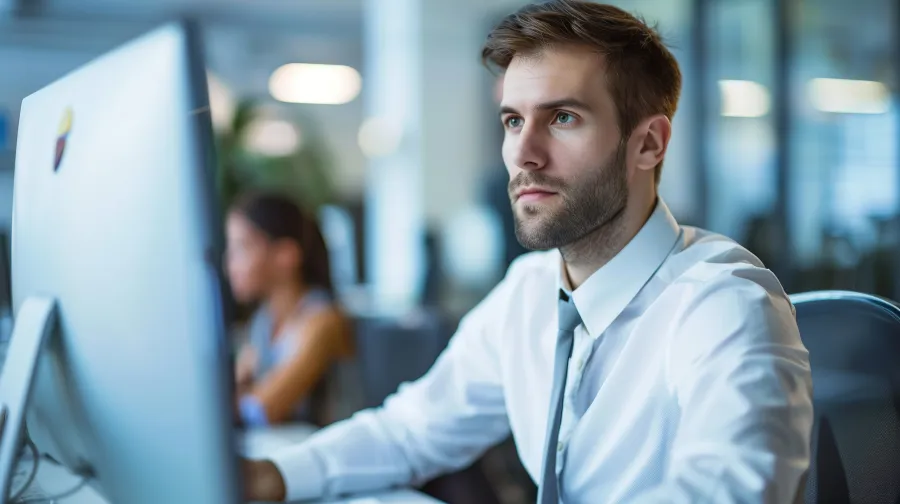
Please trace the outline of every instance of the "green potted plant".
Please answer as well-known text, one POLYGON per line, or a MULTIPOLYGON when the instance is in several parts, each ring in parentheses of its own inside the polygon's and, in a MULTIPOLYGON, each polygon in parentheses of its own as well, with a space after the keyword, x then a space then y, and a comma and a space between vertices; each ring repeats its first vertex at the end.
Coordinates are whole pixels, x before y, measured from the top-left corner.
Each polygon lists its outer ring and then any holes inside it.
POLYGON ((304 124, 294 124, 302 130, 305 140, 294 151, 284 155, 272 156, 253 151, 247 147, 247 135, 255 121, 259 120, 263 113, 262 107, 250 100, 244 100, 237 105, 229 128, 219 132, 216 137, 219 164, 217 174, 217 190, 223 207, 228 208, 237 196, 249 190, 275 190, 294 198, 300 206, 310 213, 316 213, 322 205, 333 203, 336 198, 334 185, 329 175, 329 170, 332 160, 321 138, 316 138, 316 130, 308 119, 304 124))

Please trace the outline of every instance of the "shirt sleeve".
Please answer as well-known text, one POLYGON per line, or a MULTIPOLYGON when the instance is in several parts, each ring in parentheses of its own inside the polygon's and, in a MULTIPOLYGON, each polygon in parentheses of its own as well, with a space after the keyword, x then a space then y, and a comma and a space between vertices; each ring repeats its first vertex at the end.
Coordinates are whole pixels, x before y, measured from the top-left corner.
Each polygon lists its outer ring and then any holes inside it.
POLYGON ((288 500, 315 499, 423 483, 439 474, 467 466, 491 446, 507 436, 510 429, 505 406, 498 354, 502 332, 496 329, 502 321, 497 319, 509 297, 509 282, 505 279, 471 312, 463 319, 457 332, 431 369, 420 380, 404 385, 379 408, 360 412, 349 419, 321 430, 305 442, 278 452, 271 458, 285 479, 288 500))
POLYGON ((628 504, 675 503, 783 503, 802 502, 805 477, 809 462, 813 416, 811 375, 807 352, 801 342, 792 306, 774 276, 765 269, 747 268, 718 279, 705 286, 696 286, 696 295, 686 299, 682 315, 670 341, 670 377, 682 416, 673 444, 665 477, 661 485, 633 499, 628 504))

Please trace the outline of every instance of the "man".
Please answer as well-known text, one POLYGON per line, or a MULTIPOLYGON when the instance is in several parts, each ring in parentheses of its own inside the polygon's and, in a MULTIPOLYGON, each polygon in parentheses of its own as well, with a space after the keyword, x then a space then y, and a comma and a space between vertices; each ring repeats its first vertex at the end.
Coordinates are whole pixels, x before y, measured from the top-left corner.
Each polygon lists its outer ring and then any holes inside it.
POLYGON ((808 465, 812 416, 810 368, 790 303, 777 280, 754 256, 730 240, 696 228, 679 227, 656 192, 682 79, 677 63, 652 29, 622 10, 606 5, 566 0, 528 6, 506 18, 489 36, 483 51, 485 61, 505 70, 500 120, 506 129, 503 151, 519 241, 537 252, 518 258, 500 284, 463 321, 447 349, 424 378, 404 387, 377 410, 364 412, 262 462, 247 462, 246 473, 252 498, 305 499, 419 483, 468 464, 512 431, 522 462, 539 487, 539 503, 789 503, 802 496, 802 480, 808 465))

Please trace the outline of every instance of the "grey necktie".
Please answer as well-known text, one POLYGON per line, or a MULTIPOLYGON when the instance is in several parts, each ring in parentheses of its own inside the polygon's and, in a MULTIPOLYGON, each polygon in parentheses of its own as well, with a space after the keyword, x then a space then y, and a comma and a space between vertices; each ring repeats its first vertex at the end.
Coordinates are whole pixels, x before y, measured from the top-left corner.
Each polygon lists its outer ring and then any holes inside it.
POLYGON ((559 493, 556 469, 556 464, 558 448, 558 440, 563 408, 563 400, 566 382, 568 362, 572 352, 574 336, 574 331, 582 321, 571 297, 562 294, 558 304, 559 328, 555 353, 553 380, 553 386, 550 399, 550 406, 542 469, 542 479, 539 487, 538 504, 559 504, 559 493))

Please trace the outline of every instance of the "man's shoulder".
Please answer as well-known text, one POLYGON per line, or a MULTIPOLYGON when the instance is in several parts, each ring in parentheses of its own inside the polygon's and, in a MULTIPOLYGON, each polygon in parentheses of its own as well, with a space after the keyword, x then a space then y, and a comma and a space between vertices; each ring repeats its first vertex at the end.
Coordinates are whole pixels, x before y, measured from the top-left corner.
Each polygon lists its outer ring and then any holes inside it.
POLYGON ((802 360, 804 351, 791 302, 775 274, 764 266, 758 258, 745 248, 724 236, 694 228, 685 228, 684 246, 672 255, 667 284, 663 287, 661 297, 666 301, 658 305, 665 308, 663 318, 667 333, 669 368, 673 380, 692 374, 698 363, 721 359, 739 359, 748 354, 777 356, 786 352, 802 360))
POLYGON ((735 276, 765 277, 777 280, 756 255, 735 241, 723 235, 699 228, 684 226, 683 245, 667 260, 666 269, 673 283, 716 284, 735 276))
POLYGON ((763 264, 752 252, 725 236, 696 228, 684 227, 684 245, 670 257, 665 274, 669 277, 668 294, 689 302, 681 304, 686 310, 724 316, 729 314, 739 318, 750 313, 792 311, 789 299, 776 275, 763 264))
POLYGON ((671 255, 659 273, 664 284, 660 291, 664 298, 681 300, 676 304, 686 313, 672 313, 672 317, 681 317, 693 312, 729 314, 739 318, 750 313, 793 311, 788 297, 776 275, 763 264, 753 253, 734 241, 724 236, 697 228, 684 227, 683 245, 671 255))
POLYGON ((750 251, 729 237, 715 232, 700 228, 688 226, 683 226, 685 247, 679 252, 690 254, 700 259, 712 260, 717 259, 729 259, 733 262, 745 262, 758 266, 762 266, 761 261, 750 251))

